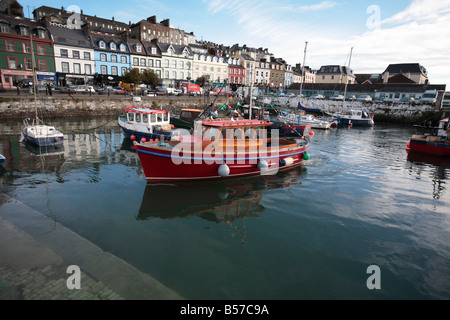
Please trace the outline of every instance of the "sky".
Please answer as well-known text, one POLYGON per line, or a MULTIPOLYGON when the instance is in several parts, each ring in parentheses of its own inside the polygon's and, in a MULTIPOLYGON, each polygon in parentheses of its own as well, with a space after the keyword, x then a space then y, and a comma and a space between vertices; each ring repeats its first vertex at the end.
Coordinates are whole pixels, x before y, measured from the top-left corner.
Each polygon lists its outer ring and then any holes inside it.
POLYGON ((267 48, 270 53, 292 65, 305 61, 305 65, 317 70, 323 65, 349 65, 357 73, 382 73, 390 63, 419 63, 427 69, 431 84, 447 84, 447 91, 450 91, 450 0, 383 0, 379 1, 351 0, 190 0, 110 0, 106 1, 78 0, 18 0, 23 7, 25 16, 34 9, 43 5, 57 8, 64 7, 76 11, 80 9, 86 14, 119 21, 135 23, 156 14, 157 22, 169 18, 171 25, 187 32, 193 32, 197 39, 227 45, 239 44, 257 48, 267 48))

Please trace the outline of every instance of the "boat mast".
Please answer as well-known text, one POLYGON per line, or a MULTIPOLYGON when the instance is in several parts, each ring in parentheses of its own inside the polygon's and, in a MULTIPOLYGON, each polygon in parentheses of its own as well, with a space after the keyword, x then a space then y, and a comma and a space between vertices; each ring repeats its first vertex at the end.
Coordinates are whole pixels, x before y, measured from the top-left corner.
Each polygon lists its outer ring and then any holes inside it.
POLYGON ((343 109, 345 110, 346 95, 347 91, 348 82, 349 76, 348 78, 348 73, 350 69, 351 60, 352 56, 353 47, 351 47, 350 56, 349 58, 348 69, 346 77, 345 88, 344 92, 343 105, 343 109))
POLYGON ((32 64, 33 82, 34 100, 35 107, 35 111, 36 125, 38 125, 39 124, 37 108, 37 104, 36 99, 37 101, 36 94, 36 81, 35 62, 34 53, 32 35, 32 31, 30 31, 30 40, 31 46, 32 64))
POLYGON ((305 42, 304 57, 303 56, 302 73, 301 77, 300 92, 300 100, 302 97, 302 91, 304 80, 305 75, 304 72, 305 61, 307 48, 308 42, 305 42))
POLYGON ((252 118, 252 109, 253 91, 253 77, 254 67, 252 63, 252 68, 250 72, 251 79, 249 80, 251 81, 250 86, 250 96, 249 113, 249 120, 253 119, 252 118))

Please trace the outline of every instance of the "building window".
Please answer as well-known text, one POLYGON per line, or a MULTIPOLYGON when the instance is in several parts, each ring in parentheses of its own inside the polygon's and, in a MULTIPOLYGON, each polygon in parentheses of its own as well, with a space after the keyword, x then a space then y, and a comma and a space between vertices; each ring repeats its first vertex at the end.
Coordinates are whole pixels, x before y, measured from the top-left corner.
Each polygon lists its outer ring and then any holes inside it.
POLYGON ((67 62, 63 62, 61 63, 62 69, 62 73, 69 73, 69 63, 67 62))
POLYGON ((153 47, 152 46, 151 53, 152 54, 156 55, 157 53, 157 49, 153 47))
POLYGON ((63 58, 68 58, 68 50, 66 49, 60 49, 60 56, 63 58))
POLYGON ((89 64, 85 64, 85 74, 89 74, 88 75, 92 74, 91 65, 89 64))
POLYGON ((47 71, 47 62, 48 61, 39 59, 38 62, 39 70, 42 71, 47 71))
POLYGON ((32 70, 32 59, 30 58, 24 58, 25 71, 26 70, 32 70))
POLYGON ((107 66, 103 65, 101 67, 101 74, 106 75, 107 73, 107 66))
POLYGON ((161 70, 157 70, 156 73, 159 79, 161 79, 161 70))
POLYGON ((142 51, 142 47, 140 45, 136 45, 136 51, 139 53, 143 52, 142 51))
POLYGON ((6 45, 7 51, 14 52, 15 50, 15 42, 13 41, 6 41, 6 45))
POLYGON ((135 57, 134 59, 133 57, 133 64, 134 66, 138 66, 139 64, 139 59, 135 57))
POLYGON ((21 26, 20 29, 20 34, 24 36, 28 36, 29 34, 29 28, 27 27, 21 26))
POLYGON ((173 77, 173 79, 177 79, 177 74, 174 70, 172 75, 173 77))
POLYGON ((38 55, 45 55, 45 46, 43 45, 39 45, 38 43, 37 47, 37 51, 38 55))
POLYGON ((103 49, 107 48, 106 47, 106 46, 105 42, 101 41, 99 43, 99 47, 103 49))
POLYGON ((164 61, 164 65, 167 69, 169 66, 169 60, 165 59, 164 61))
POLYGON ((106 54, 100 54, 100 61, 106 61, 106 57, 107 58, 106 54))
POLYGON ((40 29, 38 29, 37 32, 39 38, 41 39, 45 39, 45 31, 40 29))
POLYGON ((184 69, 184 62, 182 61, 180 61, 179 66, 180 69, 184 69))
POLYGON ((9 33, 9 26, 5 24, 1 24, 1 33, 9 33))
POLYGON ((74 69, 74 73, 77 74, 81 74, 81 65, 78 63, 74 63, 73 65, 74 69))
POLYGON ((127 68, 126 67, 122 67, 121 70, 123 76, 125 73, 127 73, 127 68))
POLYGON ((111 71, 112 71, 112 75, 113 75, 117 76, 118 74, 118 67, 114 66, 112 66, 111 71))
POLYGON ((84 52, 84 59, 86 60, 90 60, 91 59, 90 54, 90 52, 84 52))
POLYGON ((113 42, 111 42, 110 45, 110 49, 112 50, 116 50, 116 44, 113 42))
POLYGON ((148 65, 149 67, 153 67, 154 66, 154 62, 153 59, 149 59, 148 61, 148 65))
POLYGON ((17 58, 13 57, 9 57, 7 58, 8 62, 8 68, 11 69, 17 69, 17 58))
POLYGON ((169 79, 169 71, 165 71, 165 79, 169 79))
POLYGON ((126 46, 123 44, 121 44, 120 47, 120 51, 125 52, 126 52, 126 46))
POLYGON ((111 62, 117 62, 117 55, 111 55, 111 62))
POLYGON ((140 60, 140 66, 145 67, 146 65, 146 59, 142 58, 140 60))
POLYGON ((26 53, 31 53, 31 48, 29 43, 22 43, 23 47, 23 52, 26 53))
POLYGON ((156 60, 156 66, 157 68, 161 68, 161 60, 156 60))
POLYGON ((121 63, 126 64, 127 62, 127 57, 125 56, 121 56, 121 63))
POLYGON ((75 59, 79 59, 80 58, 80 54, 79 51, 73 50, 72 54, 73 52, 73 58, 75 59))

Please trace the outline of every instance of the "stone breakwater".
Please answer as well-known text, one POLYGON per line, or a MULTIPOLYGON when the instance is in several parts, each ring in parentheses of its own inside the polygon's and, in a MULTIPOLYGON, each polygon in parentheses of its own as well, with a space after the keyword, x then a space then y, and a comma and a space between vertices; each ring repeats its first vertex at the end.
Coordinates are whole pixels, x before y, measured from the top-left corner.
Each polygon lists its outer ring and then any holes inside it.
MULTIPOLYGON (((179 98, 175 97, 144 97, 139 101, 133 100, 130 96, 122 98, 111 98, 113 99, 101 98, 92 99, 86 98, 76 98, 71 99, 63 98, 38 98, 36 102, 31 98, 4 98, 0 103, 0 119, 17 119, 34 118, 37 110, 38 116, 43 119, 60 118, 94 117, 97 116, 113 116, 123 114, 128 106, 144 106, 169 110, 176 114, 182 108, 203 108, 214 101, 212 97, 208 103, 204 98, 188 97, 179 98)), ((218 98, 215 102, 216 105, 221 105, 226 102, 226 98, 218 98)))
MULTIPOLYGON (((116 116, 124 113, 127 107, 137 105, 165 109, 177 114, 181 108, 204 108, 212 102, 218 107, 230 100, 220 97, 216 99, 210 96, 209 101, 203 97, 176 97, 172 96, 156 97, 142 97, 140 101, 135 101, 132 96, 117 98, 102 98, 76 97, 72 98, 60 97, 49 98, 39 97, 36 103, 39 117, 43 119, 106 116, 116 116)), ((422 104, 346 101, 344 108, 342 101, 320 100, 312 100, 306 99, 302 101, 302 105, 332 113, 341 112, 348 112, 353 109, 363 108, 370 114, 374 114, 376 122, 409 123, 418 123, 439 112, 434 105, 422 104)), ((0 119, 22 119, 35 117, 35 103, 33 98, 1 98, 0 103, 0 119)), ((295 99, 279 98, 269 103, 281 107, 296 107, 299 101, 295 99)), ((256 105, 268 105, 267 100, 256 100, 256 105)), ((232 107, 238 102, 235 98, 231 103, 232 107)))
MULTIPOLYGON (((375 122, 382 122, 403 123, 408 124, 421 122, 439 112, 439 108, 431 104, 411 103, 385 102, 379 102, 375 101, 371 102, 353 101, 346 101, 345 104, 341 101, 306 99, 302 99, 302 105, 314 109, 319 109, 324 112, 331 113, 349 113, 355 109, 364 109, 370 114, 374 115, 375 122)), ((279 98, 270 102, 272 104, 294 108, 298 106, 299 100, 295 99, 279 98)))

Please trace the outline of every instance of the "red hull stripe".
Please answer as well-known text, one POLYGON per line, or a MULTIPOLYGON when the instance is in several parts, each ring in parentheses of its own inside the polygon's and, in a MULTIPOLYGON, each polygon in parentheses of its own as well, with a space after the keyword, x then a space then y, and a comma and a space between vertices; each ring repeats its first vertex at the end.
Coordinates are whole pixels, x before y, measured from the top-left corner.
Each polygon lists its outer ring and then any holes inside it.
MULTIPOLYGON (((181 159, 190 160, 216 161, 220 160, 219 158, 210 158, 198 157, 180 156, 176 156, 162 153, 158 153, 139 149, 137 151, 141 153, 162 157, 169 158, 181 159)), ((259 158, 270 159, 282 157, 288 157, 302 154, 306 153, 309 149, 309 145, 305 150, 299 152, 286 154, 280 154, 273 156, 259 157, 237 158, 228 158, 226 157, 221 160, 224 160, 243 161, 256 160, 261 159, 259 158)))

